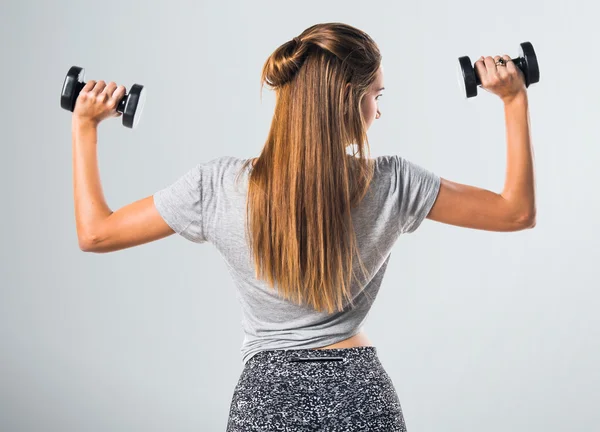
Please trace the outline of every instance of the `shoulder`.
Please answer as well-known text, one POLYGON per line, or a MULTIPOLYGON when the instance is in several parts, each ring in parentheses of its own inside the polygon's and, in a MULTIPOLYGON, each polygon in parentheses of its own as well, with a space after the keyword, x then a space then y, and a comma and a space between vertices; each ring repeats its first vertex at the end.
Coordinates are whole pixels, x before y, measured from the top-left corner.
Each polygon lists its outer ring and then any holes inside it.
POLYGON ((237 162, 242 159, 232 156, 219 156, 214 158, 198 162, 197 166, 206 167, 220 167, 233 165, 240 162, 237 162))
POLYGON ((221 188, 228 189, 232 187, 241 179, 243 174, 248 171, 248 165, 252 160, 231 156, 220 156, 199 163, 195 166, 199 177, 198 179, 204 189, 208 189, 213 188, 215 192, 221 188))
POLYGON ((401 171, 404 161, 402 157, 395 155, 381 155, 373 158, 374 176, 377 177, 383 176, 387 178, 391 178, 396 175, 401 171))
POLYGON ((195 168, 199 175, 204 178, 215 177, 220 177, 233 170, 242 166, 242 163, 246 160, 231 156, 220 156, 214 158, 202 161, 196 163, 195 168))
POLYGON ((376 157, 372 159, 374 162, 374 166, 376 170, 388 170, 396 168, 400 165, 403 160, 401 156, 395 155, 382 155, 376 157))

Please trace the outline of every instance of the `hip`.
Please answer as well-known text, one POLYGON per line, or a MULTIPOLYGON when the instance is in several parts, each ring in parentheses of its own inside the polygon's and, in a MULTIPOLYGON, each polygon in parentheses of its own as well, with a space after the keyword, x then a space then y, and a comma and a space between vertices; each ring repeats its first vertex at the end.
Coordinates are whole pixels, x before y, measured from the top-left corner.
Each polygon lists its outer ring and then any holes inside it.
POLYGON ((374 431, 406 431, 401 405, 393 383, 379 359, 375 346, 359 346, 350 348, 273 350, 262 351, 253 356, 245 365, 234 391, 230 407, 227 432, 270 430, 288 431, 314 430, 319 427, 329 430, 355 431, 368 429, 374 431))

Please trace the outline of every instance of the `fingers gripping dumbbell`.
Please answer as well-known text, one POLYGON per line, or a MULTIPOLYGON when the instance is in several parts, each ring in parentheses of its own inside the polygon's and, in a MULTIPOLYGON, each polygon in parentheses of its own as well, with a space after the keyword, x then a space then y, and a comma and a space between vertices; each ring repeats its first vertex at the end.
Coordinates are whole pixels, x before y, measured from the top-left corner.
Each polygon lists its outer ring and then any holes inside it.
MULTIPOLYGON (((524 42, 520 44, 520 56, 512 60, 514 64, 524 73, 526 88, 531 84, 539 82, 540 77, 538 61, 533 47, 530 42, 524 42)), ((459 84, 462 90, 462 94, 468 98, 477 96, 477 87, 481 85, 481 80, 473 64, 468 56, 459 57, 459 84)))
MULTIPOLYGON (((143 86, 135 83, 131 88, 129 94, 125 94, 119 102, 117 106, 116 111, 123 114, 122 119, 122 125, 131 128, 135 128, 140 120, 146 99, 146 92, 143 86)), ((78 96, 85 85, 84 78, 85 71, 82 67, 72 66, 69 70, 64 81, 61 93, 61 107, 73 113, 78 96)))

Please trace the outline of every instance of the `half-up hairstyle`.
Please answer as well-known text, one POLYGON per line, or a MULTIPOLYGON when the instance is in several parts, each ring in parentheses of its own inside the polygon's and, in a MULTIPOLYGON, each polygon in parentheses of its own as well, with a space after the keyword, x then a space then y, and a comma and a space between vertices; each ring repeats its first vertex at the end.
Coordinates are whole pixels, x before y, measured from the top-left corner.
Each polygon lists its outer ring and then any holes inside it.
MULTIPOLYGON (((351 301, 350 290, 354 269, 353 254, 358 251, 350 212, 365 196, 373 176, 373 166, 366 131, 366 122, 360 109, 362 100, 376 78, 381 62, 381 55, 375 42, 363 31, 343 23, 326 23, 312 26, 276 49, 265 62, 261 78, 261 93, 265 83, 275 91, 276 107, 266 142, 259 158, 247 160, 239 174, 255 161, 250 173, 246 209, 246 234, 254 261, 257 278, 267 281, 270 287, 277 286, 280 296, 299 304, 307 304, 319 311, 341 311, 345 306, 344 299, 351 301), (347 146, 353 146, 352 155, 347 154, 347 146)), ((357 253, 363 276, 367 273, 357 253)))

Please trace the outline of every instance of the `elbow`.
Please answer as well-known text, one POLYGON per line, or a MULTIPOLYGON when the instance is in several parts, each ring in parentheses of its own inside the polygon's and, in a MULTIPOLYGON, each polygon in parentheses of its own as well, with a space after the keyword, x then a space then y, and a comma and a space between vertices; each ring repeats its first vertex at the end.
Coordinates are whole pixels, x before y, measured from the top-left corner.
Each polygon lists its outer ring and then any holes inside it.
POLYGON ((79 249, 83 252, 91 252, 92 250, 90 243, 86 241, 79 241, 79 249))
POLYGON ((531 212, 533 213, 529 213, 522 216, 518 219, 518 225, 520 230, 531 229, 535 227, 536 225, 536 216, 535 212, 531 212))
POLYGON ((528 227, 530 229, 534 228, 536 225, 536 221, 535 217, 534 217, 530 219, 528 227))
POLYGON ((92 237, 82 237, 78 239, 78 241, 79 249, 84 252, 93 252, 94 250, 94 246, 96 243, 95 239, 92 237))

